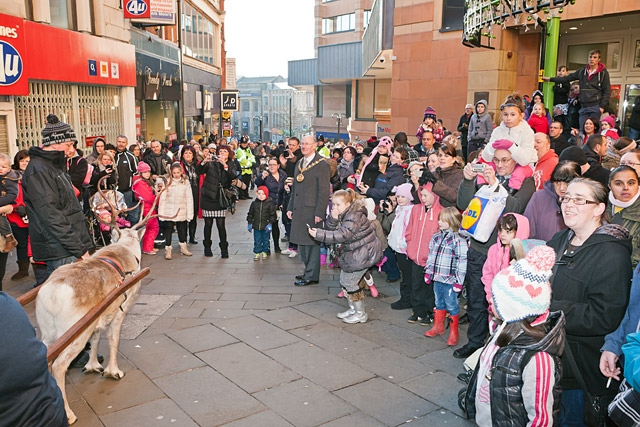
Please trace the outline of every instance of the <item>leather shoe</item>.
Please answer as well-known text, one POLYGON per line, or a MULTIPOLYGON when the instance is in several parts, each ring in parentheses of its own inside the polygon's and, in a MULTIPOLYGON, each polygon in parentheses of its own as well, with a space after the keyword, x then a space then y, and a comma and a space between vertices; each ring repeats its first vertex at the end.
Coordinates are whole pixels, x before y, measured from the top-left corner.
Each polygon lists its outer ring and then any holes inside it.
POLYGON ((453 357, 460 359, 464 359, 472 355, 472 354, 481 347, 474 347, 470 346, 467 344, 460 348, 455 350, 453 353, 453 357))
POLYGON ((189 238, 189 244, 198 244, 198 242, 195 238, 191 238, 190 240, 189 238))
POLYGON ((295 282, 294 283, 295 286, 305 286, 319 283, 319 281, 315 280, 307 280, 301 279, 303 280, 298 280, 295 282))
POLYGON ((304 280, 304 275, 296 275, 295 278, 297 280, 304 280))
POLYGON ((400 300, 390 304, 392 310, 400 310, 407 309, 412 307, 410 302, 407 302, 400 300))

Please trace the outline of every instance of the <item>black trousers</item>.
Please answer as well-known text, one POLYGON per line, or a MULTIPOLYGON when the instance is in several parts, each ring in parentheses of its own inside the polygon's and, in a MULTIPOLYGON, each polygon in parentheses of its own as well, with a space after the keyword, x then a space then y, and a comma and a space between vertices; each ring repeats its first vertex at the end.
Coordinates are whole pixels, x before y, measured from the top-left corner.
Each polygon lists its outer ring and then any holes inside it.
POLYGON ((180 243, 186 243, 187 239, 187 227, 188 221, 177 221, 179 222, 171 221, 165 221, 166 225, 165 242, 165 246, 171 246, 172 242, 172 232, 168 231, 173 229, 173 225, 175 224, 178 234, 178 238, 180 243))
POLYGON ((17 252, 17 261, 29 261, 28 252, 28 240, 29 234, 28 227, 20 227, 13 223, 11 223, 11 227, 12 233, 16 239, 18 243, 16 250, 17 252))
POLYGON ((483 347, 485 339, 489 331, 488 324, 488 303, 486 297, 486 293, 484 289, 484 285, 481 280, 483 266, 487 258, 487 256, 469 247, 467 258, 467 270, 466 274, 467 292, 467 314, 469 319, 469 323, 467 335, 468 339, 468 345, 475 348, 483 347))
POLYGON ((245 190, 239 189, 239 197, 245 199, 249 197, 249 189, 251 182, 252 175, 250 174, 242 174, 241 176, 241 180, 246 186, 245 190))
POLYGON ((408 261, 411 262, 411 302, 413 313, 419 317, 424 318, 431 314, 435 305, 435 300, 433 288, 431 284, 427 285, 424 280, 424 267, 411 260, 408 261))
POLYGON ((402 278, 400 284, 400 301, 411 303, 412 299, 411 297, 412 281, 412 266, 413 262, 404 254, 400 253, 396 253, 396 258, 399 269, 401 273, 402 278))
POLYGON ((279 247, 280 241, 280 232, 279 225, 277 219, 273 222, 272 227, 272 236, 274 244, 274 250, 277 252, 281 251, 280 250, 280 245, 279 247))

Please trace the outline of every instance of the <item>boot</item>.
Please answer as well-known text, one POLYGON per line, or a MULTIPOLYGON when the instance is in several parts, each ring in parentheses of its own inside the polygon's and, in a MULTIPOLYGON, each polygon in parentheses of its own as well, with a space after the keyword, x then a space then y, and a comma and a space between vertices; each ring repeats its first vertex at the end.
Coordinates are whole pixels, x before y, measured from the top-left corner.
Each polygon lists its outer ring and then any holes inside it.
POLYGON ((228 242, 220 242, 219 245, 221 252, 221 258, 229 258, 228 247, 228 242))
POLYGON ((17 261, 18 267, 19 267, 19 271, 12 276, 11 279, 13 281, 19 280, 25 277, 28 277, 29 273, 29 265, 30 265, 29 261, 17 261))
POLYGON ((353 302, 355 313, 348 317, 342 319, 343 322, 351 324, 360 323, 364 323, 368 320, 368 316, 365 310, 364 303, 364 299, 353 302))
POLYGON ((434 337, 437 335, 442 335, 444 332, 444 323, 446 315, 446 310, 440 310, 436 309, 434 312, 434 320, 432 328, 424 333, 425 336, 430 337, 434 337))
POLYGON ((320 264, 321 266, 325 266, 326 264, 327 255, 325 254, 321 254, 320 257, 320 264))
POLYGON ((187 243, 185 241, 184 243, 180 242, 179 244, 180 248, 180 253, 185 256, 192 256, 192 254, 188 249, 187 243))
POLYGON ((353 302, 347 297, 347 301, 349 306, 349 309, 343 312, 337 314, 337 318, 344 319, 355 314, 356 312, 353 302))
POLYGON ((203 241, 204 249, 204 256, 207 257, 213 257, 213 254, 211 248, 212 244, 212 240, 205 240, 203 241))
POLYGON ((449 346, 453 346, 457 345, 459 336, 458 331, 459 319, 459 315, 454 315, 456 316, 451 316, 450 330, 450 334, 446 344, 449 346))
POLYGON ((167 260, 171 260, 172 258, 172 247, 170 246, 166 246, 165 249, 165 259, 167 260))
POLYGON ((365 282, 369 288, 371 296, 374 298, 377 298, 379 294, 377 289, 375 286, 373 276, 368 273, 369 277, 369 279, 367 279, 367 274, 365 274, 364 279, 365 282))

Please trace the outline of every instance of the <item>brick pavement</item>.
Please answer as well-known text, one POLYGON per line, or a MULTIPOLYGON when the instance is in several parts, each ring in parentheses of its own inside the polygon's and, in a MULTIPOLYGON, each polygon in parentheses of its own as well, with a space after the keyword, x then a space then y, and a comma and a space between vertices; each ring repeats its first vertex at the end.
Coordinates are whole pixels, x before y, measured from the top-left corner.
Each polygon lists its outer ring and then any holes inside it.
MULTIPOLYGON (((417 426, 468 426, 457 405, 457 394, 462 385, 455 377, 463 368, 445 344, 446 335, 432 339, 423 336, 426 327, 406 323, 409 310, 393 311, 388 305, 398 298, 397 284, 387 284, 382 275, 374 275, 381 296, 365 300, 370 319, 366 324, 346 325, 334 316, 346 308, 345 301, 337 298, 339 270, 322 267, 321 284, 298 288, 293 285, 293 276, 301 272, 300 260, 274 254, 266 261, 254 262, 252 258, 252 235, 246 231, 245 217, 249 202, 241 202, 235 215, 228 218, 231 257, 223 261, 216 250, 213 258, 204 258, 202 245, 192 247, 193 257, 182 257, 174 247, 174 260, 164 260, 162 251, 155 257, 143 255, 142 267, 151 266, 151 274, 143 283, 135 308, 128 315, 123 327, 119 363, 126 375, 120 382, 76 369, 69 371, 67 393, 78 420, 77 427, 109 426, 234 426, 398 426, 408 422, 417 426)), ((16 271, 14 255, 9 258, 5 287, 14 296, 26 291, 34 276, 17 283, 7 279, 16 271)), ((107 355, 107 343, 102 339, 99 352, 107 355)), ((464 326, 461 331, 461 343, 466 341, 464 326)), ((202 222, 198 227, 199 241, 202 237, 202 222)), ((28 311, 33 320, 33 304, 28 311)))

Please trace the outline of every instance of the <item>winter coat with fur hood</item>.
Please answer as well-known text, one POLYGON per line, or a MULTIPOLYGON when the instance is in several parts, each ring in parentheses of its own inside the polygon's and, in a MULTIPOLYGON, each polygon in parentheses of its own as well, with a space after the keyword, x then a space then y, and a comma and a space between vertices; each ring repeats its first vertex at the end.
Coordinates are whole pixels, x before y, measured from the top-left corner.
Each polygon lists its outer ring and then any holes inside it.
POLYGON ((382 245, 367 217, 367 210, 362 200, 356 200, 342 213, 336 218, 329 216, 325 222, 325 229, 317 229, 315 240, 327 244, 335 244, 340 266, 343 271, 349 273, 368 269, 377 263, 382 257, 382 245))
MULTIPOLYGON (((160 217, 164 218, 168 221, 178 222, 185 221, 189 221, 193 219, 194 213, 193 195, 191 189, 188 179, 184 178, 177 180, 174 179, 164 192, 160 196, 158 203, 158 213, 160 217), (177 214, 175 218, 167 219, 177 214)), ((167 185, 162 176, 157 180, 157 184, 167 185)))
POLYGON ((433 235, 438 231, 438 217, 440 212, 443 208, 439 200, 439 196, 432 192, 432 184, 428 183, 421 187, 418 193, 421 203, 414 205, 412 209, 408 225, 405 230, 405 238, 407 242, 407 249, 406 254, 412 261, 421 266, 426 266, 429 253, 429 244, 433 235), (421 193, 424 188, 431 192, 434 198, 432 205, 428 209, 422 202, 422 197, 421 193))
POLYGON ((518 125, 512 128, 507 128, 503 121, 491 134, 490 143, 486 145, 482 153, 482 157, 485 161, 490 162, 494 160, 495 150, 492 145, 494 141, 506 139, 514 143, 508 150, 511 154, 513 159, 521 166, 525 166, 536 163, 538 160, 536 151, 534 147, 534 132, 526 121, 522 120, 518 125))

